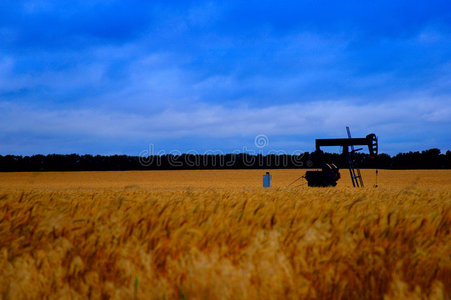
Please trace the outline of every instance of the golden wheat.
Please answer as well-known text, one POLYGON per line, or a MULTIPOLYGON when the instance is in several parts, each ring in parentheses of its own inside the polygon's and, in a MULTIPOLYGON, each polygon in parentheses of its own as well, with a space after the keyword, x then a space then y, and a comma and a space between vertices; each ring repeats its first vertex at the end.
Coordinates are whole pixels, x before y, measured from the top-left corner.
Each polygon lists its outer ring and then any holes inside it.
MULTIPOLYGON (((158 190, 131 185, 125 179, 118 188, 115 182, 94 181, 83 186, 80 178, 69 190, 63 190, 63 180, 55 186, 45 187, 43 177, 57 175, 46 173, 37 174, 28 187, 11 186, 0 194, 0 294, 3 299, 82 299, 86 298, 137 299, 398 299, 448 299, 451 291, 451 189, 447 186, 429 188, 418 185, 360 189, 340 188, 290 188, 278 187, 265 190, 260 188, 224 187, 241 175, 246 183, 249 174, 257 174, 261 181, 261 171, 234 171, 236 175, 222 181, 216 170, 212 172, 209 184, 200 182, 198 188, 168 188, 162 184, 158 190)), ((88 176, 109 177, 98 171, 88 176)), ((174 177, 183 175, 167 172, 174 177)), ((182 174, 189 179, 189 171, 182 174)), ((78 173, 64 173, 74 177, 78 173)))
MULTIPOLYGON (((228 188, 260 188, 262 184, 262 175, 268 170, 191 170, 187 171, 119 171, 97 172, 36 172, 0 173, 0 190, 23 190, 38 189, 47 190, 88 189, 121 189, 125 188, 154 189, 183 189, 228 188)), ((383 188, 402 188, 412 185, 423 187, 446 187, 451 188, 451 170, 379 170, 378 185, 383 188)), ((272 187, 285 187, 304 174, 306 170, 290 169, 288 170, 269 170, 273 176, 272 187)), ((376 182, 375 170, 362 170, 365 186, 372 187, 376 182)), ((349 188, 352 184, 347 170, 342 170, 342 179, 339 180, 336 188, 343 189, 349 188)), ((305 180, 301 179, 289 187, 308 188, 305 180)))

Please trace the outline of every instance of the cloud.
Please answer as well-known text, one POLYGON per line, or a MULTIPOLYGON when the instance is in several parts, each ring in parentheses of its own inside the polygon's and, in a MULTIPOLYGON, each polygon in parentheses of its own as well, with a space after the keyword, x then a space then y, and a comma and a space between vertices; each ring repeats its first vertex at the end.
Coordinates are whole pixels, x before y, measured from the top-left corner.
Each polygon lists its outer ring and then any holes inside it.
MULTIPOLYGON (((414 99, 393 103, 369 104, 359 105, 345 100, 271 106, 263 108, 239 107, 233 108, 204 104, 183 109, 168 109, 158 114, 148 116, 134 113, 125 113, 91 109, 70 110, 44 109, 12 103, 0 103, 0 118, 5 121, 0 125, 0 131, 5 136, 13 137, 40 136, 48 136, 64 138, 95 140, 106 143, 117 140, 141 142, 143 146, 147 143, 176 140, 181 138, 208 139, 220 140, 235 137, 250 138, 259 134, 275 137, 292 136, 343 136, 345 126, 351 126, 355 134, 364 135, 374 132, 383 137, 389 136, 393 141, 398 137, 404 138, 411 137, 410 142, 419 142, 424 130, 428 129, 430 138, 439 135, 444 129, 451 130, 451 110, 445 109, 449 99, 414 99)), ((220 141, 218 147, 225 147, 220 141)), ((421 139, 426 142, 428 136, 421 139)))

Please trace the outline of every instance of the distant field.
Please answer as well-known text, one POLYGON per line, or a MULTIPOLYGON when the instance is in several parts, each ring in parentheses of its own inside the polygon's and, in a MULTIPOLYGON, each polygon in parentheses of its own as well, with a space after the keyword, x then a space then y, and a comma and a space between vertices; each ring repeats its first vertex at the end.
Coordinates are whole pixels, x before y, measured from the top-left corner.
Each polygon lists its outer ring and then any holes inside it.
MULTIPOLYGON (((192 170, 188 171, 122 171, 100 172, 35 172, 13 173, 0 173, 0 189, 107 189, 140 188, 145 189, 202 188, 258 188, 262 186, 262 176, 267 170, 192 170)), ((451 170, 379 170, 378 181, 379 188, 400 188, 412 185, 431 188, 446 187, 451 187, 451 170)), ((286 187, 295 179, 305 174, 305 170, 269 170, 273 176, 272 181, 272 187, 286 187)), ((338 182, 337 188, 344 188, 353 187, 347 169, 341 169, 341 178, 338 182)), ((376 184, 375 170, 362 170, 363 177, 366 187, 372 187, 376 184)), ((300 179, 289 187, 308 188, 305 179, 300 179)))
POLYGON ((451 299, 451 170, 396 171, 379 170, 378 189, 375 189, 375 170, 362 170, 367 188, 353 189, 345 169, 337 188, 308 188, 304 180, 287 187, 295 179, 304 174, 306 170, 271 170, 274 188, 262 189, 262 176, 266 170, 229 170, 225 171, 169 171, 34 173, 0 173, 0 299, 237 299, 451 299))

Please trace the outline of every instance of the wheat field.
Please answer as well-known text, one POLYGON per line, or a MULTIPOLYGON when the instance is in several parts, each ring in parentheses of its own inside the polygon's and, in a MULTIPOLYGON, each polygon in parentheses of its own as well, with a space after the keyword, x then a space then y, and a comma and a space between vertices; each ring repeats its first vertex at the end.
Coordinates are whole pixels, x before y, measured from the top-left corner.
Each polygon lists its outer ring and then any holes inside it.
POLYGON ((272 170, 273 188, 261 189, 261 177, 266 170, 207 171, 78 172, 58 173, 0 173, 0 298, 5 299, 323 299, 449 299, 451 294, 451 171, 380 171, 375 189, 375 170, 364 170, 365 189, 352 189, 348 174, 343 171, 337 188, 308 188, 302 179, 289 186, 292 181, 303 174, 304 170, 272 170))

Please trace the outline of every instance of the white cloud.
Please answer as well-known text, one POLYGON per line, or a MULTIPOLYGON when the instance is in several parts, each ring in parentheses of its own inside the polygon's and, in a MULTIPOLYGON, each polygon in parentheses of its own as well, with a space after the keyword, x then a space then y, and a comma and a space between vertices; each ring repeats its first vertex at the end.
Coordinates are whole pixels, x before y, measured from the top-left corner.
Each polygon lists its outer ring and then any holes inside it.
POLYGON ((244 106, 231 108, 219 105, 210 105, 204 104, 178 109, 167 109, 155 114, 150 115, 94 109, 44 109, 36 107, 4 102, 0 104, 0 132, 5 135, 21 134, 87 137, 105 139, 136 139, 149 141, 153 139, 174 139, 186 137, 203 137, 214 138, 250 136, 258 134, 264 134, 272 136, 307 135, 342 136, 344 126, 350 125, 355 132, 365 134, 373 131, 379 134, 397 136, 402 136, 404 131, 414 132, 424 126, 433 125, 438 128, 451 125, 451 113, 446 100, 427 101, 420 99, 408 101, 400 101, 395 103, 367 104, 354 104, 350 101, 323 101, 299 104, 277 105, 260 108, 244 106))

